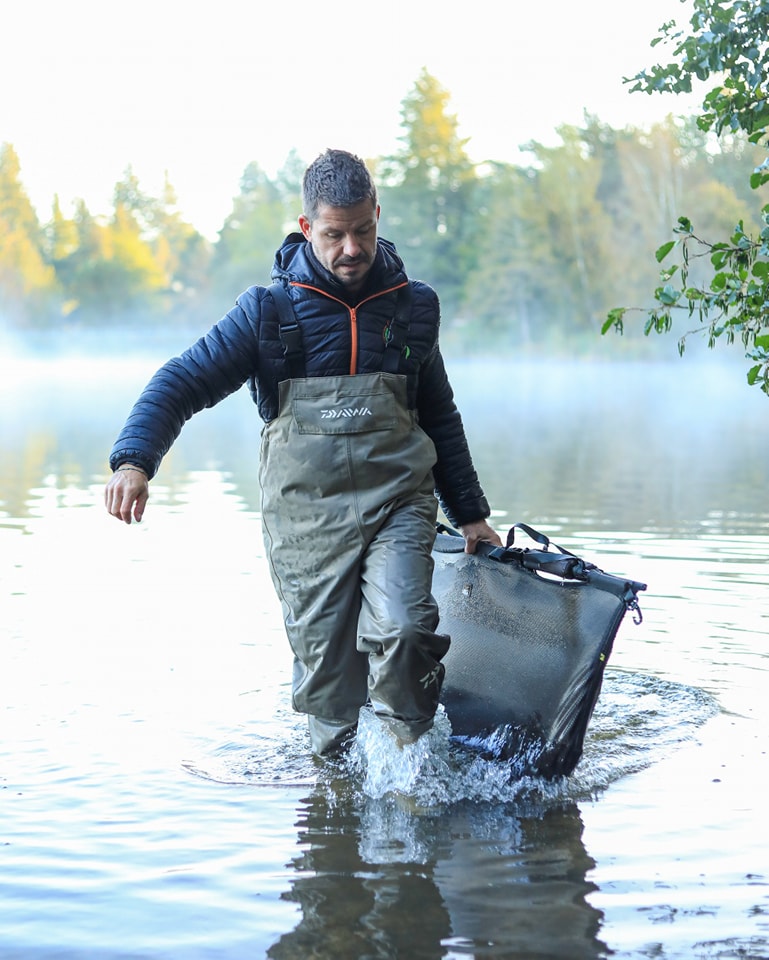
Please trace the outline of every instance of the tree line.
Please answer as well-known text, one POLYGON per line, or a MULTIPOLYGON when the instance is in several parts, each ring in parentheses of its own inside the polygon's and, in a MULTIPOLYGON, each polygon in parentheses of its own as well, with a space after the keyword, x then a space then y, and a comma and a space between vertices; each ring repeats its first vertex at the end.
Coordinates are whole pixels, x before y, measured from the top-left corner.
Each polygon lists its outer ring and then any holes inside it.
MULTIPOLYGON (((368 159, 380 189, 380 234, 395 242, 411 276, 433 284, 441 297, 444 337, 468 350, 484 351, 539 344, 551 348, 597 337, 608 312, 619 302, 648 305, 659 274, 653 255, 683 209, 695 210, 702 232, 731 234, 736 223, 759 224, 760 214, 743 173, 758 148, 739 132, 715 139, 692 119, 671 117, 649 129, 615 129, 586 113, 582 126, 560 126, 557 144, 527 143, 522 163, 470 161, 447 90, 425 69, 401 104, 401 135, 392 155, 368 159)), ((196 327, 214 322, 249 284, 268 283, 274 252, 285 234, 296 228, 305 160, 292 150, 278 174, 270 178, 255 159, 243 172, 238 193, 213 244, 181 216, 170 181, 157 198, 146 194, 130 166, 115 186, 111 211, 95 214, 80 200, 68 216, 54 197, 50 218, 41 222, 24 189, 20 160, 11 143, 0 146, 0 323, 17 330, 168 325, 196 327)))

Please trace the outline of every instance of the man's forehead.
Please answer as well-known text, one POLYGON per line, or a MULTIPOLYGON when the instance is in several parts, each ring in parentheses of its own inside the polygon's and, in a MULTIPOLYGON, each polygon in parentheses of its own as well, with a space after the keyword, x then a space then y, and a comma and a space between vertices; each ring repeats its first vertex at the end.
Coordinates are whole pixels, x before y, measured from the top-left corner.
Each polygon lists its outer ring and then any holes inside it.
POLYGON ((349 206, 337 206, 325 204, 319 204, 314 222, 318 224, 322 222, 327 225, 346 226, 352 227, 369 223, 377 219, 377 206, 370 200, 364 200, 359 203, 349 206))

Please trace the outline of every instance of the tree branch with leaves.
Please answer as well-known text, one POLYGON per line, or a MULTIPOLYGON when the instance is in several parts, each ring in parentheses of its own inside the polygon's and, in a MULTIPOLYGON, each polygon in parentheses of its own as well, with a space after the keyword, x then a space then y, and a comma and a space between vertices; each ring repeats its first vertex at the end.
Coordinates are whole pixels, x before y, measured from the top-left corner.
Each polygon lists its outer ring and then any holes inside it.
MULTIPOLYGON (((747 375, 748 384, 759 386, 769 397, 769 203, 761 208, 761 229, 753 236, 741 220, 728 238, 708 240, 698 235, 690 217, 680 216, 673 230, 674 238, 656 249, 656 260, 662 265, 659 285, 654 291, 654 306, 646 310, 645 334, 671 331, 674 315, 683 313, 697 325, 678 339, 679 354, 683 354, 688 336, 703 332, 711 348, 721 339, 728 344, 740 339, 751 362, 747 375), (697 278, 692 278, 692 266, 697 263, 697 278)), ((717 81, 704 96, 697 124, 701 130, 720 136, 726 133, 744 135, 749 142, 766 148, 769 119, 769 0, 694 0, 689 32, 677 28, 674 19, 664 24, 651 45, 672 44, 672 61, 643 70, 625 82, 632 83, 631 92, 692 93, 693 82, 717 81)), ((627 312, 641 308, 618 307, 610 311, 602 327, 602 334, 613 328, 622 333, 627 312)), ((769 180, 769 157, 750 172, 750 186, 757 191, 769 180)))

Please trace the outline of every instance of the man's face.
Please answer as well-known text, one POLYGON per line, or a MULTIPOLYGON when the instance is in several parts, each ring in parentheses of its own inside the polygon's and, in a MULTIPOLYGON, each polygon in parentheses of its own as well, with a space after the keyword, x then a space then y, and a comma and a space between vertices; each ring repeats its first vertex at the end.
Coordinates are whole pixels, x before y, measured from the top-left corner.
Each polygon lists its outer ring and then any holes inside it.
POLYGON ((380 210, 369 199, 352 206, 344 207, 320 205, 315 219, 311 222, 303 215, 298 219, 303 235, 311 244, 316 257, 325 268, 330 272, 353 294, 360 290, 374 261, 377 248, 377 224, 380 210))

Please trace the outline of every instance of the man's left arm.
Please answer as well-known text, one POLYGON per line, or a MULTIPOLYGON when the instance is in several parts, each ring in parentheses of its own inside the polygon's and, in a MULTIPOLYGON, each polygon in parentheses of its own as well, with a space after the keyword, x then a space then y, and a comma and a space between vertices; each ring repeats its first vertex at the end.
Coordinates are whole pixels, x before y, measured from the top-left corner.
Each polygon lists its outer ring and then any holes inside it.
POLYGON ((496 535, 484 520, 491 512, 473 464, 461 416, 456 406, 441 354, 437 344, 420 369, 417 403, 420 425, 435 443, 437 459, 433 472, 437 491, 444 513, 454 528, 470 531, 471 553, 479 539, 487 539, 496 543, 496 535), (476 528, 480 529, 481 536, 476 536, 476 528))

